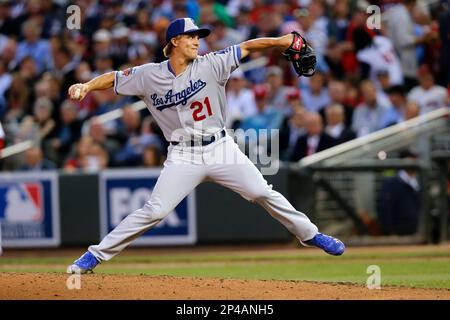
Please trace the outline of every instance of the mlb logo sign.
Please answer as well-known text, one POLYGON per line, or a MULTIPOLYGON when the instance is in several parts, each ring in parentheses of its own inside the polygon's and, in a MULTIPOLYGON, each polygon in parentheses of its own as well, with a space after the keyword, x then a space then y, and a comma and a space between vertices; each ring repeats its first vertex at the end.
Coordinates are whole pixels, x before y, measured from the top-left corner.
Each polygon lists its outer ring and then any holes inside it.
POLYGON ((56 173, 46 172, 48 173, 22 173, 0 174, 0 219, 2 238, 4 247, 37 247, 54 246, 59 245, 60 240, 59 229, 59 212, 57 206, 57 177, 56 173))
POLYGON ((0 184, 0 219, 4 220, 7 223, 42 223, 44 216, 44 205, 42 193, 42 185, 39 183, 23 183, 0 184))
MULTIPOLYGON (((150 199, 152 192, 160 173, 159 169, 151 170, 106 170, 102 172, 100 176, 101 206, 101 236, 104 237, 118 225, 123 219, 136 210, 139 209, 150 199)), ((158 245, 181 244, 191 244, 196 243, 195 201, 193 192, 182 200, 178 206, 163 220, 150 230, 146 232, 132 243, 136 245, 158 245)))

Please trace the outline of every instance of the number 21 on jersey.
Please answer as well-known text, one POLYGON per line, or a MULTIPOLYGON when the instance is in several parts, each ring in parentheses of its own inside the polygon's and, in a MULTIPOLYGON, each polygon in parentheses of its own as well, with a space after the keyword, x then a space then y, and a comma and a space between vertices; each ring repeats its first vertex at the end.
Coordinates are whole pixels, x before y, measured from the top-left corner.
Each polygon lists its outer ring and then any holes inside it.
POLYGON ((203 102, 203 103, 199 101, 195 101, 191 103, 190 107, 193 111, 192 115, 194 120, 195 121, 201 121, 205 119, 206 119, 206 113, 208 116, 209 117, 213 115, 211 106, 208 97, 206 97, 203 102), (204 106, 206 106, 206 112, 204 110, 204 106))

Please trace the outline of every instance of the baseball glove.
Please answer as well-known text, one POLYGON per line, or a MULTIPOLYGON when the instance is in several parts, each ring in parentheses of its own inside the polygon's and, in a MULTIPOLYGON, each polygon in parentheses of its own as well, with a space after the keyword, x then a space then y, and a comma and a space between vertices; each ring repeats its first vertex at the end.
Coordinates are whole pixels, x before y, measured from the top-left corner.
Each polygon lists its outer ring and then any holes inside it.
POLYGON ((309 46, 305 39, 296 31, 292 31, 291 33, 294 34, 293 42, 283 53, 287 60, 292 62, 294 68, 298 76, 310 77, 314 75, 316 68, 316 55, 314 51, 311 46, 309 46))

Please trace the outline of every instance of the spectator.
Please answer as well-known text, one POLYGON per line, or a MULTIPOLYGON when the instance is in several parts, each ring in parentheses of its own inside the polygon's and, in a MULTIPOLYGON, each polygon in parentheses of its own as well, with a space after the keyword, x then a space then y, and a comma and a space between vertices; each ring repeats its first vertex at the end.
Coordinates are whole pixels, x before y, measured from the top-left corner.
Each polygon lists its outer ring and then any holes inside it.
POLYGON ((6 96, 8 107, 6 113, 3 118, 3 123, 5 127, 6 132, 10 134, 14 138, 20 128, 20 123, 24 118, 26 116, 26 112, 29 108, 30 98, 29 100, 30 94, 25 81, 19 74, 14 74, 12 78, 11 87, 6 91, 6 96))
POLYGON ((272 107, 276 108, 283 112, 284 114, 288 113, 287 102, 287 93, 292 89, 283 85, 283 71, 280 67, 276 66, 270 66, 267 70, 267 82, 269 86, 268 104, 272 107))
POLYGON ((15 60, 19 63, 27 56, 31 56, 37 64, 38 72, 40 73, 46 70, 53 68, 53 64, 51 52, 50 47, 48 40, 40 39, 40 36, 42 32, 42 28, 36 20, 28 20, 23 23, 22 30, 24 36, 24 40, 20 42, 18 46, 15 60))
POLYGON ((7 67, 5 61, 3 61, 0 57, 0 119, 2 119, 7 107, 6 95, 5 94, 11 85, 12 81, 12 76, 7 71, 7 67))
POLYGON ((420 108, 418 104, 412 101, 408 101, 406 104, 405 116, 405 120, 409 120, 413 118, 418 117, 420 114, 420 108))
MULTIPOLYGON (((429 30, 430 26, 430 19, 429 14, 419 5, 414 6, 414 7, 411 11, 411 16, 413 20, 414 24, 414 34, 416 38, 420 38, 424 36, 429 30)), ((426 63, 426 53, 427 47, 425 43, 418 43, 415 48, 418 65, 426 63)), ((432 37, 437 36, 433 33, 432 37)))
MULTIPOLYGON (((112 88, 107 90, 102 91, 98 91, 92 92, 93 96, 93 105, 95 105, 95 110, 93 114, 96 115, 100 115, 114 110, 119 109, 127 105, 132 99, 131 97, 123 96, 115 94, 114 90, 112 88)), ((105 124, 108 130, 114 130, 115 122, 110 122, 105 124)))
POLYGON ((376 131, 382 128, 382 123, 386 109, 378 102, 375 85, 370 81, 366 80, 361 83, 361 90, 363 98, 363 102, 359 104, 353 114, 352 128, 356 133, 358 137, 360 137, 376 131))
POLYGON ((18 73, 27 84, 27 85, 31 87, 36 81, 38 77, 39 74, 38 74, 36 62, 34 60, 31 56, 27 56, 22 59, 22 60, 19 65, 19 68, 18 73))
POLYGON ((336 144, 340 144, 351 140, 356 138, 356 133, 345 125, 345 114, 344 107, 339 104, 331 105, 325 109, 325 113, 326 121, 325 131, 328 135, 336 140, 336 144))
POLYGON ((89 134, 92 139, 92 142, 100 144, 103 148, 107 151, 109 159, 113 159, 114 155, 119 151, 121 146, 118 141, 109 136, 107 131, 103 124, 96 121, 93 118, 90 123, 89 130, 89 134))
POLYGON ((236 29, 242 36, 244 40, 247 40, 256 38, 259 31, 256 25, 253 24, 250 19, 250 11, 247 7, 246 8, 244 2, 241 7, 239 9, 239 13, 236 18, 236 29))
POLYGON ((42 151, 38 146, 33 146, 33 147, 25 151, 24 156, 25 163, 21 166, 20 166, 19 170, 24 171, 34 171, 51 170, 56 169, 56 165, 52 162, 44 158, 42 151))
POLYGON ((434 77, 427 66, 424 65, 420 67, 418 75, 419 75, 419 81, 420 85, 412 89, 408 96, 408 100, 410 100, 418 103, 421 109, 421 114, 423 114, 446 106, 448 92, 445 88, 434 83, 434 77))
POLYGON ((254 146, 254 149, 248 149, 251 154, 261 154, 261 152, 265 152, 265 154, 270 154, 273 134, 278 132, 272 131, 272 129, 280 129, 283 121, 283 112, 277 108, 271 107, 268 103, 268 98, 269 90, 267 85, 256 85, 253 89, 255 97, 257 109, 256 114, 244 119, 239 127, 244 130, 249 138, 250 146, 254 146))
POLYGON ((84 163, 87 161, 86 158, 88 155, 91 145, 94 143, 92 137, 87 135, 80 138, 80 140, 76 144, 74 150, 71 150, 71 153, 64 163, 63 167, 65 171, 69 172, 73 172, 79 170, 80 170, 84 167, 84 163))
POLYGON ((403 0, 388 9, 383 15, 386 22, 387 34, 394 46, 395 51, 398 53, 405 81, 405 85, 408 90, 417 84, 417 73, 418 63, 416 53, 416 45, 430 41, 431 33, 427 32, 421 37, 416 37, 414 30, 414 23, 412 17, 412 12, 416 5, 416 0, 403 0))
POLYGON ((327 29, 328 31, 328 23, 329 19, 328 18, 325 14, 325 9, 326 3, 324 0, 320 0, 318 1, 310 1, 307 6, 311 15, 314 20, 314 24, 313 26, 319 29, 320 29, 328 36, 327 29))
POLYGON ((42 33, 40 34, 43 39, 48 39, 53 34, 57 34, 61 28, 56 16, 57 10, 58 5, 52 1, 32 0, 26 1, 25 10, 23 17, 29 20, 34 20, 39 21, 40 25, 42 29, 42 33))
POLYGON ((110 31, 103 29, 99 29, 94 33, 93 38, 93 51, 96 57, 97 56, 108 56, 113 53, 112 52, 112 35, 110 31))
POLYGON ((255 22, 259 32, 257 37, 274 37, 279 35, 279 28, 282 22, 282 16, 278 13, 273 10, 273 5, 269 4, 268 6, 260 8, 259 13, 258 11, 257 18, 255 22))
POLYGON ((52 117, 53 108, 53 104, 51 100, 45 97, 42 97, 37 99, 33 107, 34 122, 38 130, 38 134, 43 152, 45 157, 51 160, 56 158, 53 156, 53 151, 50 146, 51 142, 51 139, 55 137, 57 130, 57 125, 55 121, 52 117))
POLYGON ((288 116, 294 113, 298 108, 304 108, 304 107, 302 103, 302 99, 300 90, 296 88, 292 88, 287 92, 286 96, 287 104, 289 108, 287 112, 288 116))
POLYGON ((148 168, 159 167, 161 166, 163 162, 163 158, 160 151, 156 146, 152 145, 149 145, 144 148, 142 160, 142 166, 148 168))
MULTIPOLYGON (((24 58, 21 62, 19 66, 19 70, 17 72, 18 76, 24 81, 27 87, 32 87, 36 81, 38 77, 36 64, 32 57, 29 56, 24 58)), ((35 98, 32 91, 26 91, 27 102, 25 105, 25 110, 24 110, 26 114, 32 114, 32 102, 35 98)))
POLYGON ((13 19, 11 13, 11 7, 14 1, 10 0, 2 0, 0 3, 0 34, 5 34, 3 35, 11 36, 15 35, 20 28, 20 25, 18 20, 17 19, 13 19))
MULTIPOLYGON (((267 78, 267 71, 268 67, 266 66, 258 66, 260 67, 253 68, 245 72, 245 75, 248 80, 253 84, 262 84, 266 82, 267 78)), ((261 52, 255 51, 250 54, 249 60, 256 60, 262 58, 266 58, 266 56, 261 52)), ((207 39, 210 37, 206 38, 207 39)))
POLYGON ((256 114, 245 119, 242 123, 240 127, 242 130, 254 129, 258 131, 262 129, 279 129, 281 126, 283 118, 282 112, 278 109, 271 107, 268 103, 268 97, 269 91, 266 85, 257 85, 253 88, 257 108, 257 112, 256 114))
POLYGON ((330 99, 327 88, 325 83, 326 79, 325 74, 318 72, 309 79, 309 87, 302 89, 301 90, 302 99, 305 106, 309 112, 320 112, 324 108, 330 103, 330 99))
MULTIPOLYGON (((168 18, 164 17, 160 17, 154 21, 154 26, 153 26, 157 36, 157 40, 158 40, 157 44, 155 47, 155 62, 159 63, 166 59, 163 53, 163 49, 166 43, 165 42, 165 36, 166 30, 170 22, 168 18)), ((199 52, 203 52, 202 49, 202 45, 206 42, 201 42, 200 45, 199 52)))
POLYGON ((123 126, 120 133, 125 142, 119 152, 114 157, 114 164, 121 166, 138 166, 142 158, 144 145, 156 145, 161 151, 162 147, 162 144, 159 137, 153 130, 150 118, 146 119, 141 126, 141 117, 139 113, 134 111, 130 106, 123 109, 122 122, 123 126))
POLYGON ((139 112, 134 111, 131 105, 127 105, 122 108, 123 113, 121 118, 116 121, 116 129, 113 134, 114 139, 120 142, 122 145, 125 144, 128 139, 134 136, 138 136, 139 134, 141 120, 141 116, 139 112))
POLYGON ((217 20, 213 22, 212 26, 214 30, 213 36, 212 40, 208 40, 213 42, 213 47, 210 47, 211 51, 215 51, 220 50, 244 41, 244 36, 234 29, 227 27, 221 20, 217 20))
MULTIPOLYGON (((229 0, 226 5, 227 12, 233 17, 236 18, 240 17, 243 13, 243 12, 248 14, 255 5, 253 2, 251 2, 244 0, 229 0)), ((251 22, 249 19, 249 24, 251 24, 251 22)))
POLYGON ((108 154, 104 147, 100 143, 93 142, 89 147, 86 157, 82 160, 82 167, 83 171, 88 172, 97 172, 105 169, 108 167, 109 159, 108 154))
POLYGON ((115 7, 110 4, 109 5, 104 7, 104 11, 101 14, 100 20, 98 26, 98 28, 103 29, 110 31, 111 31, 114 25, 120 20, 117 19, 120 19, 120 15, 116 15, 118 14, 114 12, 114 8, 115 7))
POLYGON ((140 133, 139 144, 145 146, 152 145, 158 148, 162 152, 164 148, 164 145, 159 134, 159 128, 156 122, 152 116, 146 116, 143 120, 141 124, 141 129, 140 133))
POLYGON ((335 44, 345 41, 348 27, 349 23, 349 0, 336 0, 333 5, 331 17, 327 26, 327 31, 329 38, 330 43, 335 44))
MULTIPOLYGON (((83 36, 79 34, 77 35, 72 35, 68 40, 67 38, 67 43, 65 44, 69 49, 71 53, 73 64, 77 65, 84 61, 85 62, 89 59, 90 59, 88 48, 89 43, 87 39, 83 36)), ((63 46, 62 43, 61 46, 63 46)))
POLYGON ((15 136, 15 142, 19 142, 31 140, 36 144, 40 143, 39 134, 39 129, 37 125, 36 125, 32 116, 27 115, 23 118, 21 122, 20 121, 19 129, 15 136))
MULTIPOLYGON (((360 85, 359 81, 351 77, 350 77, 344 81, 345 93, 344 103, 343 105, 353 109, 354 110, 358 105, 361 101, 361 99, 359 89, 360 85)), ((377 94, 377 99, 379 98, 377 94)), ((381 105, 383 105, 382 102, 381 105)))
MULTIPOLYGON (((419 196, 420 187, 417 178, 417 173, 413 170, 400 170, 397 176, 388 179, 384 182, 379 194, 378 203, 378 220, 380 225, 381 231, 383 235, 413 235, 417 233, 421 207, 420 194, 419 196)), ((403 159, 415 159, 418 157, 410 151, 403 151, 399 157, 403 159)))
POLYGON ((55 76, 62 82, 61 89, 62 91, 67 92, 68 88, 75 82, 75 74, 76 62, 72 58, 70 50, 66 47, 63 46, 55 50, 53 57, 54 65, 55 66, 54 71, 55 76))
POLYGON ((348 91, 346 87, 344 82, 335 80, 333 80, 328 83, 328 93, 330 101, 329 104, 330 105, 338 104, 344 106, 345 116, 344 114, 345 124, 347 127, 351 126, 352 119, 354 108, 347 103, 347 97, 348 91))
POLYGON ((147 11, 143 8, 137 11, 136 16, 136 23, 131 29, 129 36, 129 41, 133 44, 146 44, 150 46, 156 46, 157 41, 157 37, 152 27, 147 11))
POLYGON ((173 3, 172 12, 173 10, 173 19, 183 18, 188 16, 187 9, 187 5, 183 2, 185 1, 176 2, 176 0, 175 1, 175 3, 173 3))
POLYGON ((44 139, 52 135, 56 128, 56 123, 51 117, 53 109, 53 103, 49 98, 45 97, 39 97, 35 102, 33 106, 33 117, 28 117, 32 118, 32 122, 38 127, 39 135, 40 138, 44 139))
POLYGON ((77 108, 75 104, 70 100, 66 100, 62 105, 60 111, 62 124, 57 133, 55 138, 51 140, 51 145, 57 152, 57 163, 61 164, 68 155, 73 144, 80 138, 81 134, 81 122, 77 118, 77 108))
POLYGON ((129 37, 128 37, 130 30, 124 24, 116 25, 112 31, 112 48, 111 48, 114 64, 114 66, 120 66, 127 63, 129 42, 129 37))
POLYGON ((384 128, 404 121, 406 116, 406 99, 404 90, 403 86, 396 85, 398 86, 393 86, 388 90, 389 96, 391 103, 391 107, 387 109, 384 115, 382 122, 382 128, 384 128))
POLYGON ((151 10, 151 18, 149 18, 153 21, 161 17, 166 17, 171 20, 172 20, 174 16, 173 13, 173 8, 172 3, 171 1, 159 0, 154 0, 151 4, 155 3, 150 8, 141 2, 134 5, 135 10, 132 13, 131 19, 134 23, 136 19, 136 13, 138 9, 142 9, 144 8, 148 10, 152 9, 151 10))
POLYGON ((294 149, 297 142, 298 138, 306 133, 306 119, 307 111, 303 106, 299 105, 299 106, 293 108, 290 116, 286 118, 280 130, 280 159, 285 161, 289 161, 291 159, 291 155, 294 149))
POLYGON ((403 76, 400 62, 394 50, 393 45, 390 39, 384 36, 378 35, 373 37, 368 33, 366 32, 364 28, 360 27, 354 31, 355 38, 355 48, 357 51, 357 60, 362 64, 368 67, 367 74, 361 74, 364 78, 368 77, 372 81, 379 87, 381 86, 377 82, 377 74, 381 71, 387 71, 388 73, 390 85, 403 85, 403 76))
POLYGON ((377 72, 376 77, 376 81, 373 82, 375 83, 377 90, 377 98, 383 106, 390 106, 391 104, 388 94, 389 89, 393 86, 390 80, 389 71, 385 69, 381 69, 377 72))
POLYGON ((332 74, 338 79, 343 79, 346 75, 354 73, 356 70, 356 60, 354 54, 353 31, 356 27, 364 25, 367 19, 366 14, 366 7, 362 10, 357 6, 355 11, 350 15, 348 11, 352 10, 351 1, 345 0, 335 1, 335 16, 332 16, 328 25, 328 32, 330 36, 329 40, 330 44, 326 51, 326 61, 331 70, 332 74))
POLYGON ((298 22, 302 28, 303 34, 317 53, 317 67, 320 72, 328 72, 328 66, 324 59, 325 52, 328 45, 327 24, 327 19, 323 15, 323 4, 319 1, 311 1, 308 7, 296 10, 294 14, 298 22))
MULTIPOLYGON (((62 93, 60 89, 61 85, 57 78, 48 73, 42 75, 40 80, 35 84, 34 89, 34 94, 36 98, 44 97, 49 98, 52 102, 54 106, 60 106, 65 99, 66 93, 62 93)), ((59 123, 60 115, 60 111, 58 107, 53 108, 52 118, 59 123)))
MULTIPOLYGON (((11 70, 15 68, 18 64, 15 59, 17 50, 17 42, 15 39, 11 38, 6 38, 5 36, 3 43, 0 44, 0 57, 4 62, 8 69, 11 70)), ((0 37, 2 36, 0 33, 0 37)))
POLYGON ((140 44, 139 45, 135 45, 130 47, 128 50, 128 65, 131 66, 135 66, 145 64, 154 59, 153 57, 153 53, 152 49, 148 45, 140 44))
POLYGON ((113 63, 112 56, 108 54, 97 54, 94 61, 95 70, 92 75, 94 77, 98 76, 98 75, 113 71, 113 63))
POLYGON ((368 27, 369 18, 367 11, 368 3, 365 1, 357 1, 353 11, 350 23, 347 29, 346 41, 342 45, 341 52, 342 50, 342 65, 345 75, 359 76, 366 77, 366 75, 362 74, 364 70, 358 67, 358 63, 356 55, 356 52, 360 50, 359 43, 362 43, 367 36, 373 37, 376 31, 368 27))
POLYGON ((213 0, 199 0, 198 3, 201 9, 200 14, 200 24, 209 24, 214 21, 219 20, 223 22, 227 27, 233 27, 234 23, 233 19, 228 13, 225 6, 221 3, 213 0))
POLYGON ((324 132, 322 118, 319 113, 311 112, 306 115, 306 134, 299 137, 296 143, 290 159, 292 161, 298 161, 305 157, 313 154, 327 149, 336 145, 336 140, 324 132))
POLYGON ((237 69, 231 74, 230 79, 227 84, 227 110, 226 127, 235 129, 243 119, 253 116, 257 111, 254 94, 251 90, 247 88, 247 82, 241 70, 237 69))

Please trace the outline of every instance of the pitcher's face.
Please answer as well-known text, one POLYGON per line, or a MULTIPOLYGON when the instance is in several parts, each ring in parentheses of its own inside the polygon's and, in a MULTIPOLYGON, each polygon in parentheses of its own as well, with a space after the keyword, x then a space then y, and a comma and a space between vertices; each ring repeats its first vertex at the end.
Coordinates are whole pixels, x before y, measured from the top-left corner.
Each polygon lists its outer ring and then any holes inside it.
POLYGON ((198 33, 194 32, 189 34, 180 35, 178 39, 177 40, 177 45, 175 49, 176 50, 178 51, 189 60, 193 60, 197 58, 198 54, 199 44, 199 37, 198 33))

